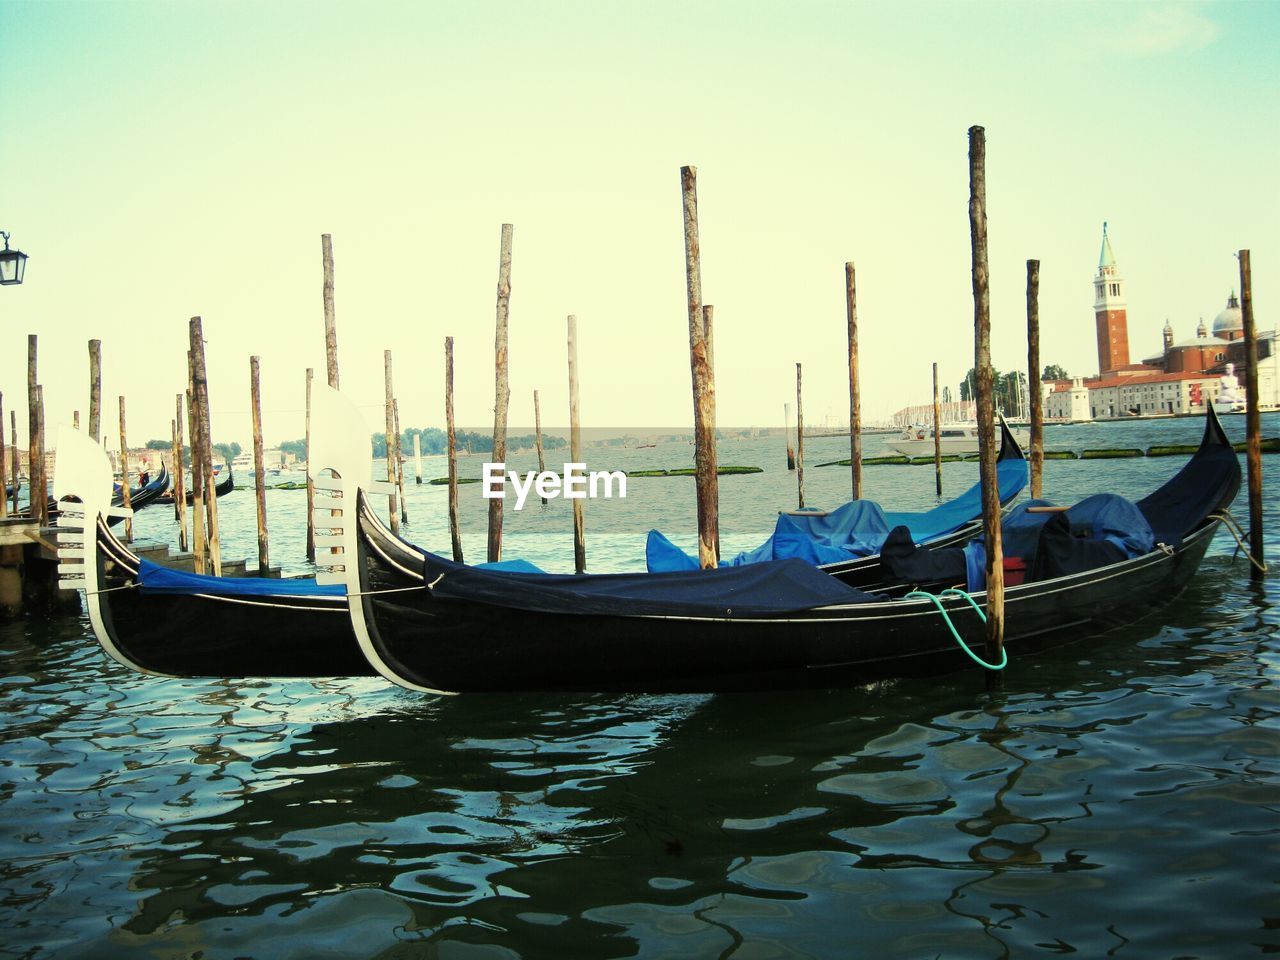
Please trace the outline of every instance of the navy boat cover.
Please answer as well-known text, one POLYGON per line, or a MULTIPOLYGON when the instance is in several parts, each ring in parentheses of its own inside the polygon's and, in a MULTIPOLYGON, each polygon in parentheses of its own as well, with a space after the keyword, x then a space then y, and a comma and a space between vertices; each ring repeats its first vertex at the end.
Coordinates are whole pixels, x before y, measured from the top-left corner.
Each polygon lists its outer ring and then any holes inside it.
MULTIPOLYGON (((1143 555, 1154 549, 1157 538, 1139 506, 1116 494, 1095 494, 1060 512, 1030 512, 1029 507, 1048 505, 1043 501, 1032 501, 1011 511, 1001 525, 1002 550, 1006 556, 1024 558, 1033 580, 1051 579, 1143 555)), ((964 546, 967 588, 970 592, 985 588, 986 544, 981 536, 964 546)))
MULTIPOLYGON (((981 516, 981 483, 974 485, 957 498, 920 513, 888 512, 872 501, 861 500, 849 502, 828 513, 803 512, 780 515, 772 536, 758 547, 721 561, 720 566, 739 566, 769 560, 796 558, 815 564, 835 563, 878 553, 890 530, 898 526, 906 526, 918 544, 955 532, 981 516)), ((658 531, 651 530, 646 542, 646 561, 650 572, 699 569, 697 560, 680 549, 658 531)), ((1028 465, 1021 457, 1002 460, 997 463, 997 479, 1002 503, 1008 503, 1022 491, 1028 481, 1028 465)))
POLYGON ((434 597, 536 612, 579 615, 662 615, 728 618, 778 615, 831 605, 879 601, 883 598, 855 589, 816 569, 811 563, 794 559, 692 572, 577 575, 491 571, 457 564, 432 554, 424 554, 424 575, 434 597))
POLYGON ((216 577, 185 572, 158 565, 140 558, 138 578, 139 587, 144 593, 163 594, 213 594, 225 596, 346 596, 345 588, 342 584, 320 585, 313 579, 230 577, 216 577))

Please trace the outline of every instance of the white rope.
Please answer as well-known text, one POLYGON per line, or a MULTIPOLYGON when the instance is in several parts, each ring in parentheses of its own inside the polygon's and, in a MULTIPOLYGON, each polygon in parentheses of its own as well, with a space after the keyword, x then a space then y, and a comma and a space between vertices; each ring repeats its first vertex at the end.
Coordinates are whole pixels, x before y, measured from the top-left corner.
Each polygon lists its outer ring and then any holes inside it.
POLYGON ((1237 552, 1242 550, 1252 565, 1265 575, 1268 571, 1268 567, 1265 561, 1260 562, 1253 557, 1250 547, 1246 542, 1247 538, 1241 525, 1228 511, 1225 510, 1221 513, 1209 515, 1209 519, 1216 519, 1221 521, 1226 529, 1232 534, 1238 545, 1237 552))
POLYGON ((93 591, 85 591, 86 596, 92 596, 124 590, 135 589, 139 586, 135 581, 122 586, 110 588, 103 588, 93 591))
POLYGON ((403 592, 415 591, 425 589, 424 585, 416 585, 414 586, 367 591, 356 591, 347 593, 346 596, 351 597, 373 596, 403 592))

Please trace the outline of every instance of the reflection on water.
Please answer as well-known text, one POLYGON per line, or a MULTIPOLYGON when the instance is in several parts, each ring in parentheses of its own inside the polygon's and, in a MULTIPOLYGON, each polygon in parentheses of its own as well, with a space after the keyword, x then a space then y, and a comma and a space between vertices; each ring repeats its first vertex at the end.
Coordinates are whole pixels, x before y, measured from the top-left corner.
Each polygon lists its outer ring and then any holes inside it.
MULTIPOLYGON (((23 957, 937 957, 1023 957, 1051 951, 1089 956, 1247 956, 1280 950, 1280 909, 1274 894, 1280 845, 1276 578, 1252 586, 1221 536, 1196 583, 1167 609, 1129 628, 1013 664, 1003 693, 989 697, 973 673, 820 693, 725 696, 415 696, 371 679, 296 682, 155 680, 130 673, 97 651, 81 618, 0 626, 5 667, 0 742, 0 917, 4 954, 23 957)), ((1178 464, 1147 461, 1133 485, 1178 464)), ((1060 488, 1086 487, 1089 474, 1058 475, 1060 488)), ((242 552, 253 553, 251 497, 248 511, 242 552)))

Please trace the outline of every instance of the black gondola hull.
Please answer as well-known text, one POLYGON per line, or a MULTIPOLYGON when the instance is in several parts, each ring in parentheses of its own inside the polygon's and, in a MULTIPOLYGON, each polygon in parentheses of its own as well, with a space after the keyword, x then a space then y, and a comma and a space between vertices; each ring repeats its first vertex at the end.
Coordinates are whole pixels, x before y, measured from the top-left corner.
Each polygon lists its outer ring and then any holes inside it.
MULTIPOLYGON (((820 609, 767 619, 630 616, 568 616, 433 598, 428 589, 381 595, 377 592, 423 582, 386 561, 389 554, 379 549, 380 531, 364 517, 361 538, 364 612, 371 643, 388 667, 415 686, 448 691, 582 690, 656 692, 751 690, 842 686, 892 677, 938 674, 974 666, 931 603, 889 602, 820 609)), ((1174 551, 1162 551, 1072 577, 1011 587, 1006 592, 1006 647, 1012 659, 1072 640, 1090 639, 1121 624, 1130 623, 1173 598, 1193 577, 1218 524, 1211 521, 1174 551)), ((955 597, 943 603, 960 633, 975 652, 982 655, 985 628, 966 601, 955 597)), ((986 594, 973 595, 980 606, 986 594)))
POLYGON ((351 628, 345 597, 233 597, 199 594, 149 594, 137 589, 137 558, 99 526, 98 558, 99 580, 103 587, 97 598, 108 645, 114 646, 117 656, 136 670, 169 676, 290 678, 309 677, 366 676, 373 672, 366 658, 361 654, 351 628))

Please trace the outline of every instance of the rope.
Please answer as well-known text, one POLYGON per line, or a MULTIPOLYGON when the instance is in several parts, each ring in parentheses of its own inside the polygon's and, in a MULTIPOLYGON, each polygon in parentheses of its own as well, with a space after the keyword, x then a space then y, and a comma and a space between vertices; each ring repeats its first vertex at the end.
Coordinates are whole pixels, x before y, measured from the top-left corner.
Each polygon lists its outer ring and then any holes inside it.
POLYGON ((1268 571, 1268 567, 1265 561, 1260 561, 1253 557, 1250 547, 1246 542, 1248 538, 1239 522, 1225 509, 1222 513, 1210 514, 1208 519, 1216 519, 1222 522, 1223 526, 1231 533, 1237 543, 1237 552, 1242 550, 1252 565, 1265 575, 1268 571))
POLYGON ((118 587, 110 588, 104 588, 93 591, 85 591, 86 596, 92 596, 124 590, 137 589, 139 585, 135 582, 132 582, 118 587))
POLYGON ((974 653, 956 629, 948 612, 944 607, 940 597, 949 595, 963 597, 973 608, 983 622, 987 619, 985 613, 968 593, 958 588, 946 588, 939 596, 919 589, 905 594, 906 598, 918 598, 927 599, 933 603, 943 618, 953 637, 965 653, 976 663, 985 669, 996 671, 1004 669, 1008 662, 1007 651, 1001 648, 1001 663, 993 665, 983 660, 974 653))
POLYGON ((366 591, 358 591, 348 592, 345 596, 350 597, 373 596, 403 592, 416 591, 424 589, 424 585, 416 585, 414 586, 366 591))

